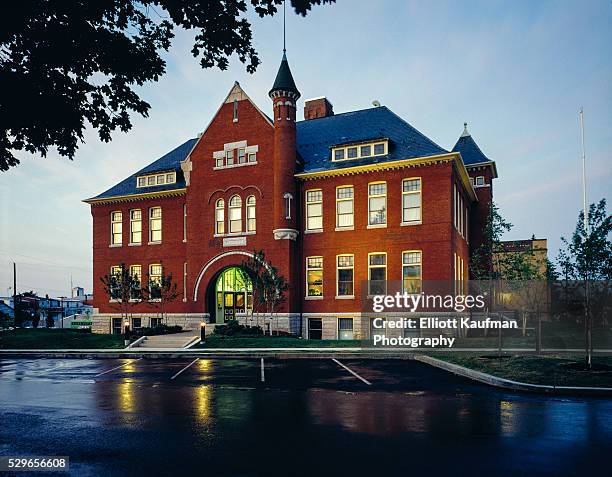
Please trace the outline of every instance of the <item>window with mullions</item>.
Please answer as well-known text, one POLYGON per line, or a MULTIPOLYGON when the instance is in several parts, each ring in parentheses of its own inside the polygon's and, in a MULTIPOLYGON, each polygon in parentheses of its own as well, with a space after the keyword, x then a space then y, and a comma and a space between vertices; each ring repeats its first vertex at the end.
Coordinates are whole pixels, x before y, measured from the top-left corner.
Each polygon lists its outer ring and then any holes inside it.
POLYGON ((421 178, 413 178, 411 179, 404 179, 402 182, 402 223, 408 224, 413 223, 420 223, 422 219, 422 215, 421 178))
POLYGON ((111 245, 122 245, 122 212, 111 212, 111 245))
POLYGON ((153 264, 149 266, 149 293, 151 299, 161 299, 161 288, 162 280, 163 268, 161 264, 153 264))
POLYGON ((234 195, 236 196, 232 196, 229 202, 229 233, 238 233, 242 232, 242 200, 240 196, 234 195))
POLYGON ((141 295, 141 285, 142 269, 141 265, 131 265, 130 268, 130 274, 133 280, 132 287, 130 291, 130 300, 140 300, 142 296, 141 295))
POLYGON ((422 274, 421 251, 408 251, 402 253, 402 269, 403 291, 404 293, 413 294, 421 293, 422 289, 422 274))
POLYGON ((339 255, 337 258, 337 296, 354 296, 354 255, 339 255))
POLYGON ((306 192, 306 230, 323 230, 323 210, 322 205, 323 199, 322 190, 310 190, 306 192))
POLYGON ((246 209, 247 231, 250 232, 256 232, 256 201, 255 196, 251 195, 251 196, 247 197, 246 204, 246 209))
POLYGON ((224 199, 217 199, 215 207, 215 234, 221 235, 225 233, 225 218, 224 199))
POLYGON ((353 186, 344 186, 336 188, 336 211, 337 215, 336 220, 336 228, 352 228, 354 225, 354 191, 353 186))
POLYGON ((381 182, 377 183, 370 183, 368 186, 368 211, 369 215, 368 220, 368 225, 385 225, 387 221, 387 213, 386 215, 387 207, 387 190, 385 182, 381 182))
POLYGON ((149 209, 149 236, 150 242, 156 243, 162 241, 162 211, 161 207, 153 207, 149 209))
POLYGON ((307 293, 307 297, 323 297, 323 257, 306 257, 306 273, 307 293))
POLYGON ((135 209, 130 211, 130 243, 135 244, 140 244, 142 240, 142 214, 140 209, 135 209))
POLYGON ((112 266, 110 273, 110 281, 109 286, 110 290, 110 298, 113 300, 121 300, 121 292, 122 270, 122 266, 112 266))
POLYGON ((372 253, 368 255, 368 281, 369 287, 368 294, 372 296, 375 295, 382 295, 386 294, 386 269, 387 265, 386 260, 386 253, 372 253))
POLYGON ((353 332, 353 318, 338 318, 338 340, 352 340, 354 335, 353 332))

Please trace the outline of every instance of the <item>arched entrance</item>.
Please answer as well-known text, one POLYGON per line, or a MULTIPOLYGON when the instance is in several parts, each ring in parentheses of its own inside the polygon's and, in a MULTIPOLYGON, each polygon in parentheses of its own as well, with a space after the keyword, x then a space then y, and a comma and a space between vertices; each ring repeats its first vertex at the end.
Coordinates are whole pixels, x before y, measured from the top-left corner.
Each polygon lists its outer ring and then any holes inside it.
POLYGON ((244 313, 252 309, 252 283, 247 273, 240 266, 230 266, 220 271, 211 283, 213 289, 211 294, 214 298, 214 306, 210 309, 215 311, 211 315, 211 321, 220 324, 235 319, 237 314, 244 313))

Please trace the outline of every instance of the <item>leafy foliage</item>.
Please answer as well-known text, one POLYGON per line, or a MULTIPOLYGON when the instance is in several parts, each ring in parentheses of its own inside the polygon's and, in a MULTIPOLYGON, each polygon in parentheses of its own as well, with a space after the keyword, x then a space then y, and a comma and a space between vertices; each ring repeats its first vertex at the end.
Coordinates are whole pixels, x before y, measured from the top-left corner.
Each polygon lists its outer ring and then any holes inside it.
MULTIPOLYGON (((247 2, 243 0, 95 0, 21 0, 5 6, 0 17, 0 170, 7 170, 20 162, 13 152, 22 150, 46 156, 50 147, 56 147, 60 155, 73 158, 88 124, 97 130, 100 140, 108 142, 116 129, 125 132, 131 129, 131 112, 147 117, 151 105, 139 97, 135 87, 160 78, 165 72, 166 64, 160 53, 169 50, 175 29, 196 30, 191 52, 203 68, 216 67, 224 71, 229 65, 229 57, 235 54, 251 74, 261 62, 252 44, 251 24, 247 19, 247 2)), ((254 12, 261 17, 275 15, 282 0, 250 0, 254 12)), ((290 0, 297 14, 305 15, 315 5, 332 3, 336 0, 290 0)))

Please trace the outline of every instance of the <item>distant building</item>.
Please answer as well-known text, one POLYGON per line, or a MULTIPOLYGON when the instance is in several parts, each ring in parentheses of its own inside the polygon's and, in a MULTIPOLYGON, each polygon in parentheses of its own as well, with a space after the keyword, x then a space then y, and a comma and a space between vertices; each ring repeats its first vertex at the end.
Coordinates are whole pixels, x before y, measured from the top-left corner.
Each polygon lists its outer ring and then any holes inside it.
POLYGON ((13 307, 4 301, 4 299, 0 299, 0 328, 10 327, 14 325, 14 311, 13 307))
POLYGON ((526 258, 534 265, 539 273, 545 277, 547 265, 547 239, 536 239, 535 236, 527 240, 501 241, 501 251, 495 252, 493 259, 494 266, 503 261, 503 255, 530 252, 525 254, 526 258))

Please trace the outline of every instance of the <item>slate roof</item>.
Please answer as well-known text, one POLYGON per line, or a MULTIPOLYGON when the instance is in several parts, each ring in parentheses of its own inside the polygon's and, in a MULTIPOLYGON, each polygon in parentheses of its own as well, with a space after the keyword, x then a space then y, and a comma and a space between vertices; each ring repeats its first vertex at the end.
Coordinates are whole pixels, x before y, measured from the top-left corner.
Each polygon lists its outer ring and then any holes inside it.
POLYGON ((287 91, 295 93, 299 96, 300 94, 296 86, 290 69, 288 63, 285 52, 283 53, 283 57, 272 88, 269 93, 271 93, 278 90, 287 91))
POLYGON ((104 192, 91 199, 100 199, 112 197, 179 189, 186 187, 184 176, 180 167, 180 162, 185 159, 187 155, 195 144, 198 139, 194 138, 188 140, 152 163, 127 178, 104 192), (164 171, 176 171, 176 183, 172 184, 137 188, 137 176, 164 171))
POLYGON ((485 156, 471 136, 463 134, 459 139, 453 148, 451 152, 459 152, 461 155, 465 165, 476 164, 486 162, 491 162, 491 160, 485 156))
POLYGON ((386 107, 381 106, 357 111, 344 113, 326 117, 297 122, 297 148, 302 161, 302 172, 312 172, 349 167, 442 154, 448 152, 422 134, 386 107), (331 157, 331 146, 362 142, 385 138, 389 140, 388 155, 354 160, 332 162, 331 157))

